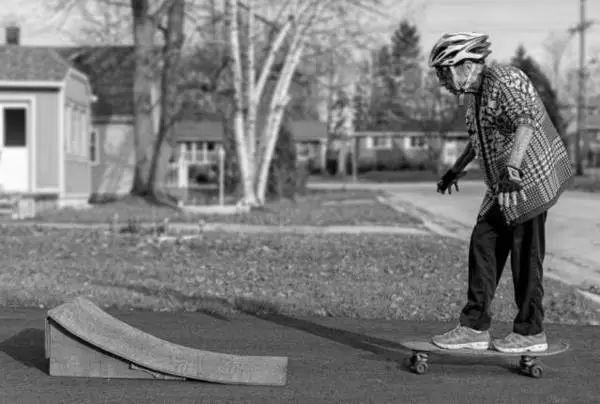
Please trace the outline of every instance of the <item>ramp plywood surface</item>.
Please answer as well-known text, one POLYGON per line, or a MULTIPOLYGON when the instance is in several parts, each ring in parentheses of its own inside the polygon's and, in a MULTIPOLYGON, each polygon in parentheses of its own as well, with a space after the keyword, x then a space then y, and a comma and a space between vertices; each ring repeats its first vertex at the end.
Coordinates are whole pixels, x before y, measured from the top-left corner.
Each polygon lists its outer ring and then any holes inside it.
MULTIPOLYGON (((115 356, 152 371, 168 375, 213 382, 233 384, 283 385, 286 383, 287 357, 261 356, 242 356, 199 350, 175 344, 150 335, 123 322, 110 315, 85 298, 78 298, 48 311, 48 317, 73 336, 115 356)), ((47 356, 53 357, 53 349, 47 337, 47 356)))

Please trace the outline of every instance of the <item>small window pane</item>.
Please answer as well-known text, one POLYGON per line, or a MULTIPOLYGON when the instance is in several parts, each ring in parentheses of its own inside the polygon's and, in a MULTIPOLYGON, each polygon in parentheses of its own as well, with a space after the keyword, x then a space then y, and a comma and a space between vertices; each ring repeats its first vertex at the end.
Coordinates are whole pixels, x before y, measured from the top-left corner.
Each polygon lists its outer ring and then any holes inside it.
POLYGON ((12 108, 4 109, 4 145, 7 147, 22 147, 26 146, 26 111, 22 108, 14 109, 12 108))

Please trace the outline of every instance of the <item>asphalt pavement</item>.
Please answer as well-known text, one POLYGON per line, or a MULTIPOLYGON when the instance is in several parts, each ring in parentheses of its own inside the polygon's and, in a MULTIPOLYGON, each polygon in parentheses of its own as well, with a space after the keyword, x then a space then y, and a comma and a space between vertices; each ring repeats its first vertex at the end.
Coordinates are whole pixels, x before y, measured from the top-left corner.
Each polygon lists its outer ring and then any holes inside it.
MULTIPOLYGON (((409 321, 342 319, 315 317, 296 318, 279 315, 261 317, 242 314, 230 317, 214 316, 201 313, 160 313, 140 311, 107 311, 125 322, 166 340, 199 349, 245 355, 281 355, 289 357, 288 382, 285 387, 235 386, 196 382, 56 377, 49 376, 44 355, 44 320, 46 311, 42 309, 0 309, 0 403, 121 403, 276 402, 327 403, 340 402, 407 403, 418 402, 471 403, 479 402, 578 403, 597 402, 600 392, 597 377, 600 373, 600 340, 597 326, 548 325, 546 330, 551 341, 568 341, 573 349, 560 355, 543 359, 544 377, 538 380, 516 373, 517 358, 480 359, 433 356, 428 374, 418 376, 404 368, 400 363, 410 354, 398 344, 402 340, 426 337, 455 325, 451 324, 409 321)), ((509 324, 495 324, 492 333, 501 336, 510 330, 509 324)))

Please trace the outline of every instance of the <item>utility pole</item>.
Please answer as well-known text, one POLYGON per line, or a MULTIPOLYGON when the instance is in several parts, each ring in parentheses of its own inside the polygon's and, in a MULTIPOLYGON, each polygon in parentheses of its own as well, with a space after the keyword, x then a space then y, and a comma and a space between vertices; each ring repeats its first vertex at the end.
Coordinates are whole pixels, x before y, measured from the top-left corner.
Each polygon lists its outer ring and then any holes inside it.
POLYGON ((575 143, 575 153, 576 175, 583 175, 582 154, 581 146, 582 134, 585 129, 585 81, 586 77, 585 66, 585 31, 590 27, 591 22, 586 21, 585 8, 585 0, 580 0, 580 22, 577 27, 571 29, 571 32, 579 32, 579 82, 577 106, 577 129, 575 143))

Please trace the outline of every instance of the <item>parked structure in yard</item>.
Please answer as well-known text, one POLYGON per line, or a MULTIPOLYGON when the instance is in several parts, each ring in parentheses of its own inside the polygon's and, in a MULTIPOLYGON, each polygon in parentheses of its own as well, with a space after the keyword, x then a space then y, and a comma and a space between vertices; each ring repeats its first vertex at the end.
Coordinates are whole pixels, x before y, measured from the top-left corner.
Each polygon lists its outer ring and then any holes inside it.
POLYGON ((0 190, 5 198, 11 195, 19 195, 18 203, 61 206, 86 203, 91 192, 91 163, 89 159, 88 141, 93 93, 88 78, 81 72, 51 49, 38 47, 23 47, 19 45, 19 30, 11 26, 7 31, 8 44, 0 47, 0 190))
MULTIPOLYGON (((31 212, 36 207, 74 205, 126 195, 131 189, 135 164, 133 105, 133 86, 135 70, 133 46, 23 47, 19 42, 19 28, 10 26, 6 35, 12 42, 0 47, 0 190, 6 200, 0 199, 0 206, 29 203, 31 212)), ((190 178, 199 177, 204 169, 209 179, 216 175, 219 145, 223 142, 223 124, 213 119, 201 120, 195 118, 177 123, 173 130, 177 145, 173 153, 171 174, 181 175, 179 158, 184 159, 190 178)), ((317 165, 322 163, 326 138, 325 125, 318 122, 301 121, 292 123, 294 135, 298 140, 299 153, 315 160, 317 165)), ((158 81, 151 102, 158 106, 159 89, 158 81)), ((154 127, 158 128, 159 108, 154 108, 154 127)), ((181 184, 180 178, 166 179, 165 184, 181 184)))

